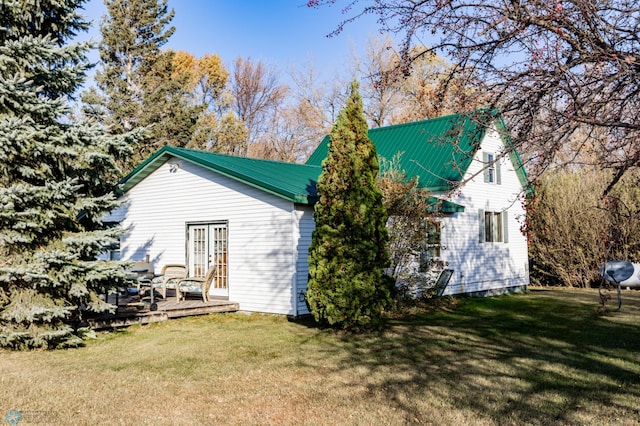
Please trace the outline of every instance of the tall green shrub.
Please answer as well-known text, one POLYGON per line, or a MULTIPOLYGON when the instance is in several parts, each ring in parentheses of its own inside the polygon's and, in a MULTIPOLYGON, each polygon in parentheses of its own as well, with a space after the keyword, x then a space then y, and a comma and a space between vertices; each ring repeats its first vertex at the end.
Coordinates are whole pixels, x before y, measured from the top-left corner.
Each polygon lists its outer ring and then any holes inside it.
POLYGON ((317 229, 313 232, 309 256, 310 271, 307 298, 312 313, 317 320, 343 329, 356 330, 380 327, 383 310, 390 304, 390 289, 393 282, 382 272, 389 264, 387 218, 380 191, 375 184, 379 169, 375 147, 369 138, 362 102, 357 83, 352 83, 350 96, 345 107, 340 113, 330 135, 328 156, 323 162, 321 174, 317 185, 319 198, 314 215, 317 229))

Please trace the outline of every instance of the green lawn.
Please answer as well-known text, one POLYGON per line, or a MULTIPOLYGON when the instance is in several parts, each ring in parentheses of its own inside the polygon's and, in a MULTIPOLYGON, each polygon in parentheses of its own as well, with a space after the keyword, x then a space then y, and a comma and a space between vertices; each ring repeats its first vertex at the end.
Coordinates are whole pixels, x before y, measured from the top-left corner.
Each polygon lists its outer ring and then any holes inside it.
POLYGON ((533 290, 526 294, 480 299, 462 299, 447 309, 392 320, 384 333, 353 337, 276 317, 259 315, 221 314, 177 320, 103 334, 83 348, 63 351, 18 352, 0 351, 0 413, 3 419, 9 410, 21 410, 24 425, 36 423, 133 425, 248 424, 368 425, 373 424, 595 424, 640 424, 640 291, 624 292, 622 311, 597 314, 598 292, 589 290, 533 290))

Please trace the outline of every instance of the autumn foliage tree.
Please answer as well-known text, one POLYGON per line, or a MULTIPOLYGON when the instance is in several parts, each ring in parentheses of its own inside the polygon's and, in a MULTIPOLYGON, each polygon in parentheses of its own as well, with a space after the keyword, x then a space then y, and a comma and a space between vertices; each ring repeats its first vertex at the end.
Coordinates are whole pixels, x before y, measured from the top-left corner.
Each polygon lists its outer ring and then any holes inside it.
POLYGON ((345 107, 341 112, 330 135, 329 152, 323 163, 317 186, 319 199, 315 206, 314 218, 316 223, 309 252, 310 279, 308 285, 307 300, 315 320, 348 330, 357 330, 380 327, 382 319, 382 314, 390 302, 390 290, 393 283, 383 272, 389 265, 387 218, 387 214, 382 201, 382 195, 376 184, 379 166, 375 147, 368 136, 368 128, 364 116, 362 103, 357 84, 353 82, 350 96, 345 107))
POLYGON ((137 146, 132 155, 122 166, 125 172, 129 171, 158 148, 165 145, 185 146, 192 136, 200 110, 200 106, 188 103, 186 96, 187 76, 175 72, 175 52, 162 50, 175 30, 170 24, 175 12, 167 7, 167 0, 106 0, 107 13, 100 25, 102 39, 99 44, 100 64, 95 77, 97 88, 91 88, 83 94, 84 108, 86 115, 92 116, 108 127, 113 134, 122 134, 138 127, 145 127, 149 130, 148 137, 137 146))
POLYGON ((229 73, 226 69, 220 56, 216 54, 206 54, 199 58, 186 51, 177 51, 174 57, 174 77, 184 82, 189 104, 197 108, 199 113, 195 129, 191 138, 187 143, 187 147, 191 148, 214 151, 219 153, 241 155, 246 154, 248 141, 248 131, 244 123, 232 110, 233 96, 229 89, 229 73))
POLYGON ((429 49, 423 46, 414 46, 411 50, 411 55, 416 57, 410 68, 402 72, 402 57, 394 47, 394 40, 388 36, 371 38, 366 45, 364 55, 360 57, 355 55, 351 72, 362 80, 362 93, 366 116, 371 127, 380 127, 395 124, 429 119, 448 114, 474 111, 486 105, 484 98, 478 90, 478 85, 474 82, 457 77, 453 78, 450 75, 452 65, 442 57, 433 54, 425 55, 419 54, 429 49))
POLYGON ((368 41, 365 48, 365 53, 362 57, 354 59, 354 69, 362 79, 362 94, 365 107, 365 114, 371 126, 375 128, 391 124, 393 117, 402 107, 402 95, 398 81, 392 74, 398 63, 398 56, 395 50, 391 49, 393 41, 389 38, 373 38, 368 41))
MULTIPOLYGON (((276 129, 282 136, 276 136, 274 140, 286 141, 292 149, 289 157, 299 161, 304 161, 317 146, 319 142, 330 132, 340 110, 345 104, 348 93, 349 82, 343 82, 338 76, 332 76, 329 81, 321 79, 322 73, 310 62, 298 70, 291 70, 290 75, 292 82, 289 97, 290 101, 281 111, 276 129)), ((279 159, 285 159, 280 154, 279 159)), ((285 145, 280 141, 279 146, 285 145)))

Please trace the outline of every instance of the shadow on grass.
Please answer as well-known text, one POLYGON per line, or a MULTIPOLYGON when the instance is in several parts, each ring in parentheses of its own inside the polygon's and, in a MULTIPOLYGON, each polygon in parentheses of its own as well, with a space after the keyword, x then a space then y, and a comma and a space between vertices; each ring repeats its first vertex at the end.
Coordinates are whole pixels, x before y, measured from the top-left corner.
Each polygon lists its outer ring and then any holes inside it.
POLYGON ((380 335, 359 336, 345 335, 333 340, 334 347, 324 347, 327 353, 317 355, 338 358, 335 375, 348 370, 359 373, 370 394, 377 395, 402 413, 408 422, 428 422, 446 419, 446 415, 436 415, 425 408, 424 398, 432 401, 434 409, 450 407, 474 413, 478 417, 499 424, 552 424, 617 423, 612 419, 636 421, 640 420, 640 310, 627 314, 639 317, 630 324, 622 324, 596 314, 597 300, 592 304, 557 293, 540 291, 522 295, 462 300, 454 312, 430 313, 391 321, 389 329, 380 335))

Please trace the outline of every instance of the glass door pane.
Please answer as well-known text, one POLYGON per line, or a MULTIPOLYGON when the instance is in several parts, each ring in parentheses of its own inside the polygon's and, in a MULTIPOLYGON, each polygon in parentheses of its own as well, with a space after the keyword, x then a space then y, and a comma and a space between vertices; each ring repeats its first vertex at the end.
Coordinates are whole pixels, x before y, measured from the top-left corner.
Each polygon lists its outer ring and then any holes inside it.
POLYGON ((212 224, 210 227, 210 233, 211 237, 210 242, 210 260, 211 264, 216 266, 216 272, 211 287, 210 294, 215 295, 224 296, 228 296, 228 262, 227 258, 228 252, 228 232, 226 224, 212 224))
POLYGON ((208 230, 206 225, 198 225, 189 227, 189 275, 196 277, 203 277, 206 273, 208 266, 208 235, 207 237, 208 230))
POLYGON ((209 267, 215 266, 216 270, 211 284, 209 294, 215 296, 228 296, 228 232, 227 223, 223 222, 219 223, 213 223, 192 225, 188 225, 188 241, 189 276, 204 277, 209 267))

